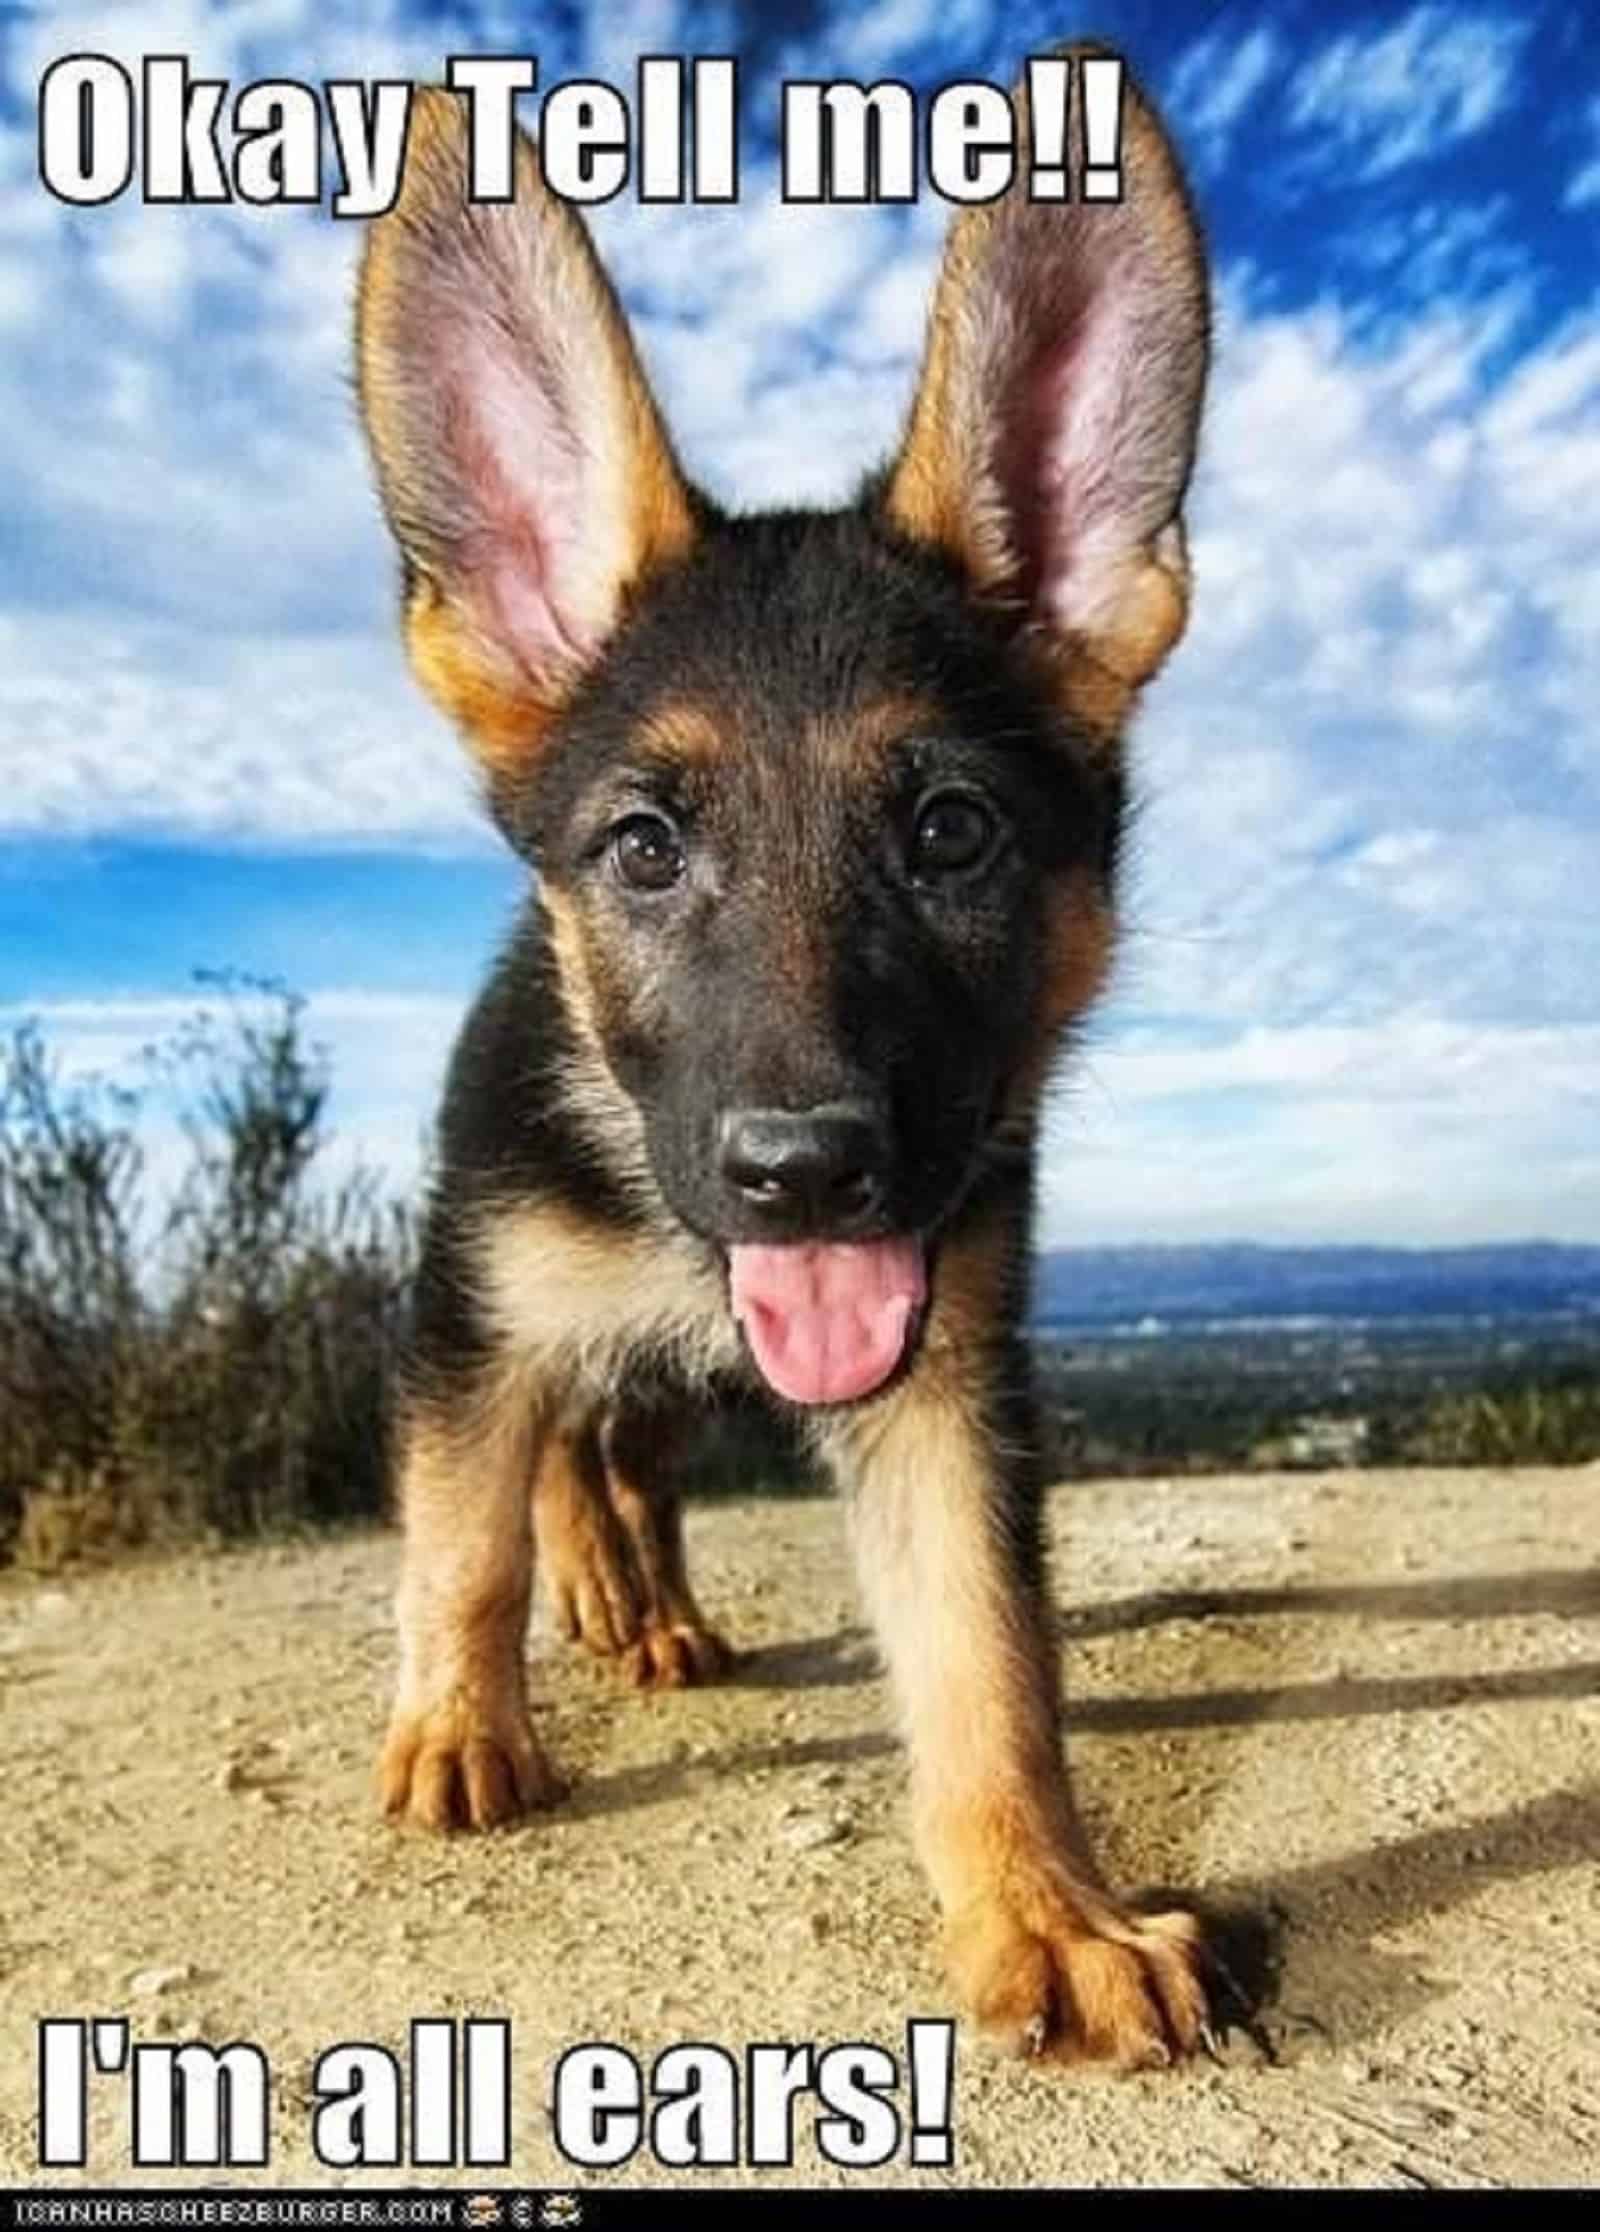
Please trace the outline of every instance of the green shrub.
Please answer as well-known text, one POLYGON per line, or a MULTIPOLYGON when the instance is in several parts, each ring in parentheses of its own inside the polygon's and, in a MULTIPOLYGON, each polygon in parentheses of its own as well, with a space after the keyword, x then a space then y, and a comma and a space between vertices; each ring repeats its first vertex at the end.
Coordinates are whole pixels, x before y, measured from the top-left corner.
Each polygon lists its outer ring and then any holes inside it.
POLYGON ((1573 1464, 1600 1458, 1600 1384, 1575 1376, 1562 1381, 1451 1395, 1435 1399, 1402 1439, 1402 1456, 1413 1463, 1470 1465, 1573 1464))

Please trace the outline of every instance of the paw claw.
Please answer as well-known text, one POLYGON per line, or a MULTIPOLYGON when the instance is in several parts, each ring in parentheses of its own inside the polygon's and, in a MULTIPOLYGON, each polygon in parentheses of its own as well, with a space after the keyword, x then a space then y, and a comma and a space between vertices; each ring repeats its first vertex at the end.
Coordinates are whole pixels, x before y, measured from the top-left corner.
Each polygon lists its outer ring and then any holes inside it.
POLYGON ((1100 1934, 1083 1915, 1057 1899, 1054 1910, 1022 1918, 1005 1908, 978 1909, 952 1930, 951 1950, 956 1976, 981 2032, 1027 2057, 1101 2063, 1125 2070, 1165 2068, 1184 2058, 1210 2037, 1207 2003, 1199 1980, 1200 1938, 1197 1925, 1186 1914, 1131 1919, 1100 1934))
POLYGON ((735 1656, 724 1640, 712 1630, 696 1623, 647 1623, 634 1644, 621 1657, 620 1666, 624 1679, 640 1689, 655 1690, 700 1686, 716 1680, 732 1666, 735 1656))
POLYGON ((704 1624, 691 1600, 669 1597, 659 1602, 638 1572, 635 1559, 616 1523, 586 1507, 558 1531, 547 1522, 545 1585, 556 1629, 570 1640, 580 1641, 594 1657, 614 1661, 627 1684, 646 1691, 697 1686, 716 1680, 734 1664, 734 1655, 724 1640, 704 1624))
POLYGON ((421 1714, 396 1712, 378 1766, 379 1801, 386 1816, 435 1832, 492 1829, 558 1796, 560 1786, 524 1714, 504 1714, 492 1721, 472 1714, 458 1703, 421 1714))

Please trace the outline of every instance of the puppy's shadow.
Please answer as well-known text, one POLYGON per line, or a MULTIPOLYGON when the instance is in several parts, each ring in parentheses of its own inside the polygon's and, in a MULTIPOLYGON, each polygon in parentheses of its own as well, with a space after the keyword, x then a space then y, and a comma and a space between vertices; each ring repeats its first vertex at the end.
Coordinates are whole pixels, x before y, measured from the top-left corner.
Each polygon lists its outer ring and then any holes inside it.
POLYGON ((1288 2030, 1312 2028, 1345 2044, 1389 2028, 1447 1988, 1418 1957, 1384 1949, 1373 1941, 1398 1927, 1464 1904, 1494 1885, 1561 1869, 1589 1866, 1600 1844, 1600 1782, 1550 1793, 1495 1814, 1422 1831, 1384 1845, 1360 1847, 1333 1859, 1245 1883, 1219 1885, 1200 1905, 1219 1949, 1220 2004, 1244 2010, 1243 2026, 1258 2038, 1262 2013, 1276 2004, 1288 2030))
POLYGON ((1277 1898, 1253 1899, 1197 1894, 1187 1886, 1164 1884, 1141 1888, 1128 1902, 1135 1912, 1153 1914, 1180 1908, 1198 1917, 1204 1932, 1204 1965, 1213 2037, 1222 2046, 1237 2032, 1249 2038, 1261 2059, 1275 2066, 1281 2058, 1276 2040, 1266 2018, 1279 1999, 1287 1950, 1288 1912, 1277 1898))
POLYGON ((1151 1591, 1094 1604, 1066 1607, 1058 1614, 1059 1631, 1070 1641, 1127 1633, 1182 1620, 1328 1614, 1415 1621, 1435 1618, 1460 1621, 1541 1613, 1569 1618, 1600 1614, 1600 1570, 1599 1566, 1409 1580, 1151 1591))
POLYGON ((856 1686, 875 1679, 882 1670, 866 1629, 850 1625, 833 1633, 740 1650, 735 1665, 720 1685, 724 1688, 756 1690, 800 1690, 856 1686))
MULTIPOLYGON (((745 1745, 683 1759, 672 1759, 580 1778, 564 1794, 561 1810, 565 1819, 580 1820, 622 1814, 690 1795, 708 1774, 715 1779, 744 1776, 757 1771, 854 1764, 881 1759, 899 1748, 887 1734, 865 1733, 745 1745)), ((516 1826, 513 1835, 537 1826, 538 1816, 516 1826)))
MULTIPOLYGON (((1332 1859, 1276 1874, 1268 1868, 1194 1892, 1186 1887, 1151 1889, 1135 1901, 1141 1907, 1184 1905, 1197 1912, 1206 1927, 1215 2028, 1224 2035, 1243 2034, 1268 2061, 1308 2032, 1349 2042, 1386 2028, 1443 1989, 1418 1960, 1374 1942, 1401 1924, 1461 1905, 1494 1883, 1588 1862, 1600 1845, 1600 1784, 1550 1794, 1495 1815, 1428 1829, 1387 1844, 1357 1846, 1332 1859)), ((1586 1662, 1556 1668, 1328 1682, 1171 1696, 1080 1699, 1068 1706, 1067 1728, 1111 1733, 1346 1717, 1487 1699, 1593 1694, 1600 1667, 1586 1662)), ((1356 1611, 1378 1616, 1472 1618, 1535 1608, 1571 1614, 1593 1608, 1593 1578, 1569 1573, 1298 1591, 1249 1590, 1136 1598, 1063 1620, 1070 1635, 1137 1628, 1209 1612, 1356 1611)), ((578 1783, 566 1809, 576 1819, 610 1816, 687 1795, 702 1777, 883 1761, 901 1749, 886 1727, 749 1744, 612 1772, 578 1783)), ((763 1691, 850 1688, 874 1683, 882 1670, 866 1629, 846 1628, 745 1650, 723 1687, 763 1691)))

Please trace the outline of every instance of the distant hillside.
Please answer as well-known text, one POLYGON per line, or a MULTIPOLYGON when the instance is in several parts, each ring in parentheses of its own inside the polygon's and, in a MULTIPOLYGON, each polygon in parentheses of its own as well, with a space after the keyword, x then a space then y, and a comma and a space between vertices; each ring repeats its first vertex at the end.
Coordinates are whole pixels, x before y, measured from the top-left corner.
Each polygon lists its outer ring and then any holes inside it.
POLYGON ((1304 1247, 1239 1244, 1070 1249, 1045 1252, 1036 1263, 1034 1319, 1040 1325, 1110 1326, 1157 1319, 1174 1326, 1209 1319, 1309 1317, 1370 1318, 1544 1315, 1575 1310, 1600 1315, 1600 1247, 1535 1242, 1445 1249, 1410 1249, 1348 1246, 1304 1247))

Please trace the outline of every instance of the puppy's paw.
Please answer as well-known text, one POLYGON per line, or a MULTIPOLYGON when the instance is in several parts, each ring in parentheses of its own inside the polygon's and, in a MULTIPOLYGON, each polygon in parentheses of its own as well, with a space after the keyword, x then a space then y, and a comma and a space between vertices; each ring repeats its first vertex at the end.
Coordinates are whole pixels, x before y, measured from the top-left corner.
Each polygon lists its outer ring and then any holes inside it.
POLYGON ((735 1653, 719 1634, 696 1619, 648 1620, 633 1644, 622 1654, 619 1664, 623 1678, 637 1688, 651 1690, 700 1686, 717 1680, 735 1664, 735 1653))
POLYGON ((573 1503, 540 1525, 540 1564, 556 1630, 599 1656, 616 1657, 634 1644, 640 1635, 642 1588, 628 1543, 614 1517, 598 1503, 573 1503))
POLYGON ((489 1829, 559 1798, 563 1787, 536 1738, 524 1705, 505 1703, 493 1712, 457 1695, 423 1711, 396 1706, 378 1768, 379 1798, 386 1815, 429 1830, 489 1829))
POLYGON ((1209 2007, 1202 1979, 1203 1947, 1200 1926, 1188 1912, 1119 1916, 1113 1924, 1088 1920, 1060 1895, 1024 1914, 1002 1901, 970 1907, 954 1920, 948 1932, 949 1958, 956 1983, 979 2033, 1008 2052, 1131 2070, 1164 2066, 1193 2052, 1206 2036, 1209 2007))

